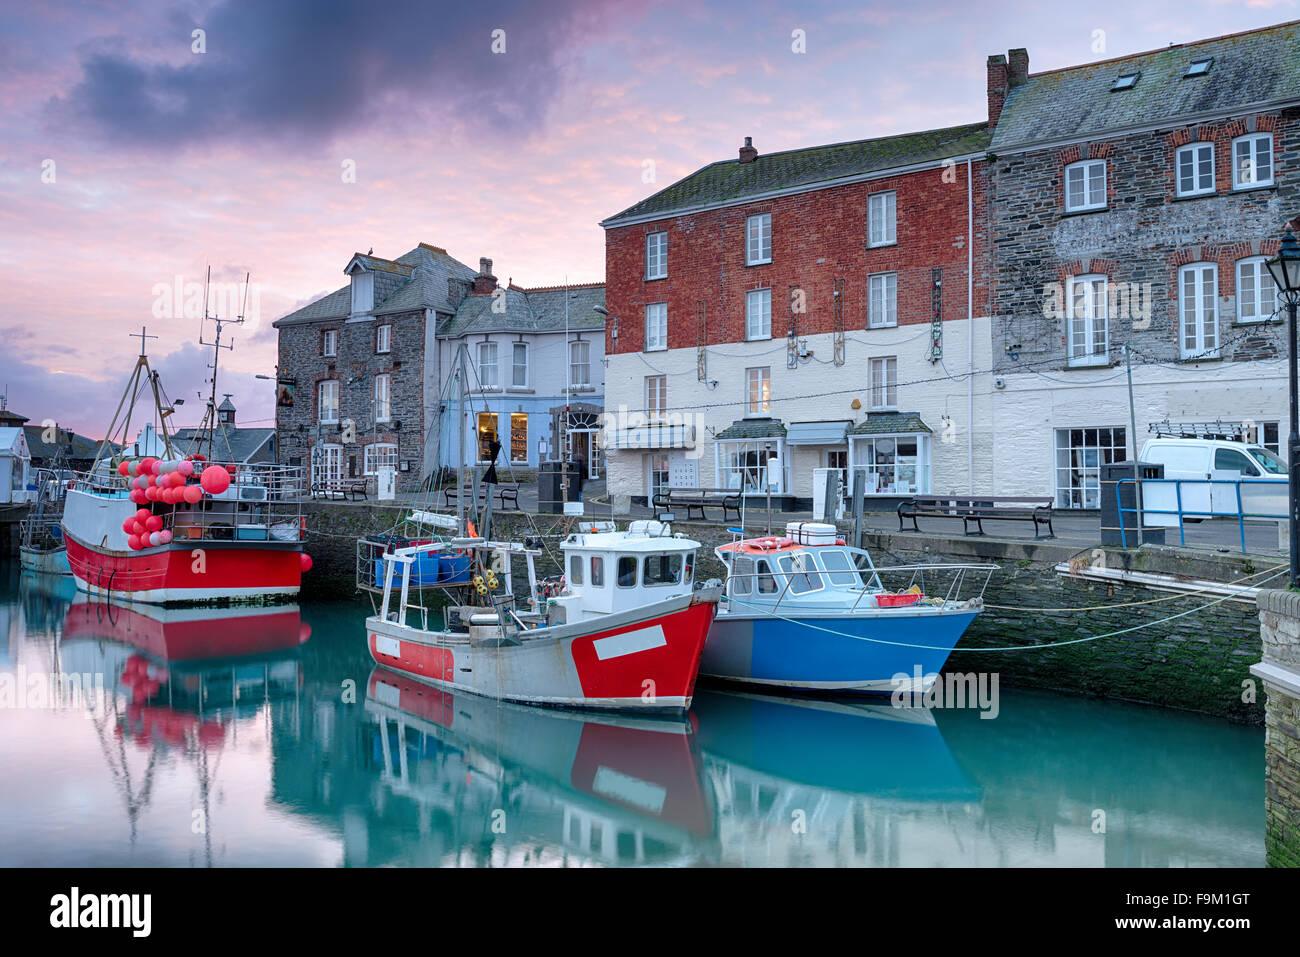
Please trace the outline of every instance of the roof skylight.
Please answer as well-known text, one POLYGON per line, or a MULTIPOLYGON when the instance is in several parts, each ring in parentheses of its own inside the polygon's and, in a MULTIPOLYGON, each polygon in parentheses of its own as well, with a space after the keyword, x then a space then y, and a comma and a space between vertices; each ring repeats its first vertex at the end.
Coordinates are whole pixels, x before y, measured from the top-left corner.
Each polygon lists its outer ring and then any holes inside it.
POLYGON ((1213 62, 1213 57, 1198 59, 1191 61, 1184 76, 1189 77, 1204 75, 1208 72, 1213 62))
POLYGON ((1134 87, 1137 81, 1140 76, 1140 72, 1120 75, 1115 81, 1112 87, 1112 91, 1128 89, 1134 87))

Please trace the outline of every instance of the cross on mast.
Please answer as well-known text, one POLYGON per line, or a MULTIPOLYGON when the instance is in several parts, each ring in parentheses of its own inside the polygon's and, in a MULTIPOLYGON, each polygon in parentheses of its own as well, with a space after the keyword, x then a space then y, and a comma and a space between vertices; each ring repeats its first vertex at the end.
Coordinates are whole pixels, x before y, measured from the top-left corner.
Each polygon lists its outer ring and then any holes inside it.
POLYGON ((140 356, 143 357, 146 355, 146 339, 155 339, 159 336, 147 334, 147 327, 143 326, 140 334, 130 334, 129 337, 141 339, 141 349, 140 356))

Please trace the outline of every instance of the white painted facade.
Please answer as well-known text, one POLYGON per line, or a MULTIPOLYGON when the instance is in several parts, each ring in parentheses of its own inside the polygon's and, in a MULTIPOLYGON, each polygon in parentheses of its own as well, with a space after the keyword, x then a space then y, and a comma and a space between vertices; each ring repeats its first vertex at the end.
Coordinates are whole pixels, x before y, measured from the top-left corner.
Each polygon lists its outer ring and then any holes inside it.
MULTIPOLYGON (((1097 507, 1095 484, 1090 473, 1103 456, 1058 449, 1058 440, 1070 441, 1062 432, 1123 429, 1124 452, 1116 461, 1133 456, 1127 379, 1124 364, 1110 368, 1001 375, 1005 388, 993 388, 990 375, 976 378, 977 391, 991 392, 993 459, 999 466, 980 489, 994 495, 1054 495, 1057 507, 1097 507)), ((1209 362, 1182 364, 1134 364, 1133 390, 1138 452, 1151 435, 1150 424, 1199 422, 1254 423, 1259 429, 1257 440, 1285 456, 1285 440, 1288 433, 1286 359, 1241 362, 1209 362)), ((1085 447, 1092 437, 1084 435, 1085 447)))
MULTIPOLYGON (((932 433, 921 438, 928 472, 920 492, 965 492, 988 489, 993 466, 990 325, 987 316, 969 322, 960 319, 943 322, 943 359, 935 364, 929 360, 929 323, 845 332, 844 364, 835 366, 833 334, 806 336, 809 357, 788 369, 785 338, 720 344, 707 348, 705 381, 699 375, 696 348, 610 355, 605 386, 607 483, 612 496, 647 496, 652 488, 652 466, 668 464, 672 486, 713 488, 729 486, 724 446, 712 437, 740 419, 772 417, 784 424, 845 421, 851 426, 864 422, 872 408, 868 372, 871 358, 897 357, 897 394, 894 411, 917 413, 932 433), (614 432, 646 425, 647 377, 663 375, 667 390, 664 414, 641 433, 651 442, 678 441, 682 426, 693 449, 614 448, 624 443, 614 432), (748 416, 747 370, 766 367, 770 375, 770 412, 748 416), (652 428, 659 421, 671 427, 652 428)), ((836 446, 799 445, 786 448, 783 439, 771 440, 784 459, 777 492, 811 498, 814 469, 828 466, 828 451, 848 452, 849 466, 864 465, 864 451, 850 434, 848 444, 836 446)))
POLYGON ((37 494, 35 490, 29 490, 28 486, 32 480, 32 472, 30 455, 23 427, 0 427, 0 503, 14 504, 34 501, 37 494))

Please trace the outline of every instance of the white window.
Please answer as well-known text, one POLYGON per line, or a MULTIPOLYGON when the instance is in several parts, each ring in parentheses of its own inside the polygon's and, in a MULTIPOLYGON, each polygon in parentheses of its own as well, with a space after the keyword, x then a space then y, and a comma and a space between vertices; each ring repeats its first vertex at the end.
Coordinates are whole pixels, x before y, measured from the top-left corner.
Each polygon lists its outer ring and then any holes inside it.
POLYGON ((1104 160, 1091 160, 1068 165, 1065 170, 1065 211, 1078 211, 1106 208, 1106 168, 1104 160))
POLYGON ((1265 256, 1240 260, 1237 265, 1237 316, 1239 322, 1256 322, 1270 320, 1278 309, 1276 285, 1267 269, 1265 256))
POLYGON ((523 342, 514 342, 512 346, 512 376, 511 383, 514 388, 526 388, 528 384, 528 344, 523 342))
POLYGON ((929 436, 925 434, 899 433, 851 437, 854 473, 863 472, 865 493, 871 495, 925 494, 930 491, 929 436))
POLYGON ((871 408, 875 410, 888 410, 897 408, 897 357, 881 357, 870 359, 869 366, 871 408))
POLYGON ((398 464, 397 445, 390 443, 379 443, 365 445, 363 461, 365 475, 377 475, 380 468, 389 467, 396 469, 398 464))
POLYGON ((667 349, 667 303, 653 303, 646 306, 646 328, 645 351, 653 351, 667 349))
POLYGON ((389 422, 391 418, 391 376, 387 374, 380 374, 375 377, 374 387, 375 397, 375 422, 389 422))
POLYGON ((1196 143, 1179 148, 1176 152, 1176 168, 1177 196, 1188 196, 1213 193, 1215 189, 1214 166, 1214 148, 1212 143, 1196 143))
POLYGON ((378 325, 376 332, 376 353, 389 353, 391 350, 391 338, 392 326, 389 324, 378 325))
POLYGON ((1217 319, 1217 266, 1208 262, 1183 266, 1179 272, 1180 351, 1183 358, 1209 358, 1218 355, 1217 319))
POLYGON ((666 231, 648 234, 646 238, 646 280, 667 278, 667 245, 668 235, 666 231))
POLYGON ((325 330, 322 334, 322 355, 328 357, 332 357, 337 355, 337 330, 325 330))
POLYGON ((771 288, 750 290, 746 295, 746 340, 770 339, 771 335, 771 288))
POLYGON ((773 438, 741 441, 729 440, 718 441, 715 446, 717 474, 724 488, 751 491, 763 490, 770 484, 772 492, 780 494, 784 488, 784 469, 780 467, 783 439, 773 438), (778 464, 768 468, 771 459, 778 459, 778 464))
POLYGON ((591 386, 590 361, 590 342, 586 340, 575 340, 569 343, 570 383, 571 387, 587 387, 591 386))
POLYGON ((896 193, 891 191, 872 194, 868 200, 869 246, 893 245, 896 241, 896 193))
POLYGON ((648 478, 648 485, 651 495, 657 494, 661 490, 669 487, 670 475, 669 457, 667 453, 652 453, 647 456, 648 478))
POLYGON ((897 325, 896 273, 887 273, 869 276, 868 328, 892 327, 897 325))
POLYGON ((359 314, 368 312, 373 308, 374 276, 372 272, 360 271, 352 274, 352 314, 359 314))
POLYGON ((746 264, 751 265, 771 262, 771 214, 758 214, 747 217, 746 264))
POLYGON ((485 389, 498 387, 497 343, 488 341, 478 343, 478 367, 479 387, 485 389))
POLYGON ((1105 464, 1124 461, 1128 458, 1126 429, 1122 427, 1057 429, 1055 442, 1056 504, 1058 508, 1079 508, 1098 509, 1101 505, 1100 467, 1105 464))
POLYGON ((1271 185, 1273 181, 1273 146, 1271 133, 1246 135, 1233 141, 1233 188, 1247 188, 1255 186, 1271 185))
POLYGON ((342 446, 337 444, 320 444, 313 447, 311 456, 312 480, 312 485, 331 485, 339 483, 343 477, 343 461, 342 446))
POLYGON ((648 415, 653 418, 667 411, 667 378, 664 374, 655 376, 646 376, 645 381, 646 407, 648 415))
POLYGON ((1072 366, 1103 365, 1108 363, 1108 280, 1105 275, 1071 277, 1068 281, 1067 324, 1068 363, 1072 366))
POLYGON ((339 380, 325 380, 319 383, 318 418, 321 423, 339 423, 339 380))
POLYGON ((746 391, 747 415, 767 415, 770 411, 771 388, 770 377, 770 366, 746 369, 747 381, 746 391))

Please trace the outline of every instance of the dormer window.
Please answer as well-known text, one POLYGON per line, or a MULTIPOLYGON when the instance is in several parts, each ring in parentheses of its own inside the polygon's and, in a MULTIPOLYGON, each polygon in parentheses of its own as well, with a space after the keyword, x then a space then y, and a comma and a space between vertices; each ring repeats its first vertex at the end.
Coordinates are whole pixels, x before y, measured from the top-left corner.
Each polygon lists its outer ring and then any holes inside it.
POLYGON ((1204 75, 1208 73, 1213 63, 1213 57, 1193 60, 1189 65, 1184 77, 1192 77, 1204 75))
POLYGON ((370 312, 374 305, 374 273, 366 271, 358 271, 352 274, 352 314, 362 314, 370 312))
POLYGON ((1114 91, 1130 89, 1134 87, 1140 76, 1140 72, 1120 75, 1115 81, 1111 89, 1114 91))

